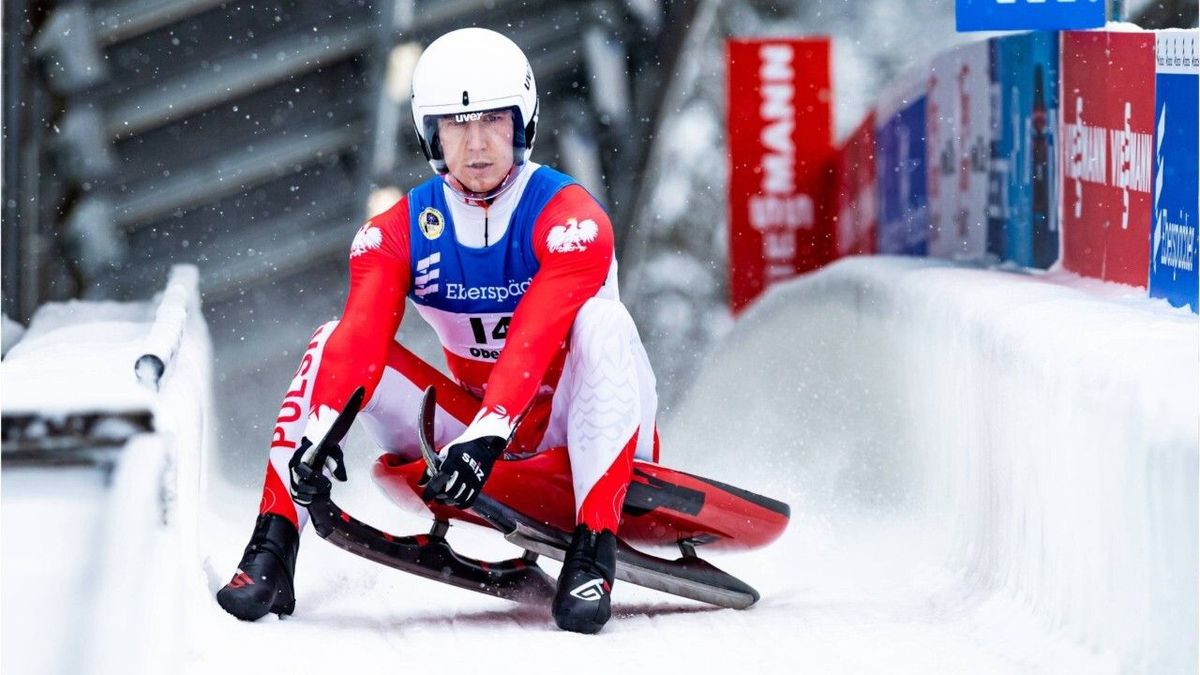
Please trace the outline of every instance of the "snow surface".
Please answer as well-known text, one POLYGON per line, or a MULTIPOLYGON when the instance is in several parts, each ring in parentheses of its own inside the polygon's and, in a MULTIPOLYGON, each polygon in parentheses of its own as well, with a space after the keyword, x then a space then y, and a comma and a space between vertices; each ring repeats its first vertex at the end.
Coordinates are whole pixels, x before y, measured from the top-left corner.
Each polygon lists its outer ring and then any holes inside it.
POLYGON ((0 393, 0 404, 6 414, 21 413, 62 414, 74 412, 135 412, 147 410, 151 404, 150 392, 138 385, 133 368, 142 348, 142 341, 152 328, 156 304, 151 303, 88 302, 73 300, 61 303, 48 303, 39 309, 21 339, 4 357, 0 369, 5 385, 0 393))
POLYGON ((0 547, 0 592, 4 609, 0 617, 0 669, 7 673, 70 673, 83 671, 86 655, 80 641, 95 621, 92 611, 96 594, 89 564, 78 564, 91 558, 104 536, 104 512, 96 507, 105 493, 103 474, 94 468, 20 469, 6 467, 0 474, 0 486, 4 507, 0 512, 4 546, 0 547))
MULTIPOLYGON (((236 485, 204 477, 218 455, 202 448, 208 418, 205 333, 193 324, 178 357, 186 361, 156 397, 156 419, 173 420, 164 446, 139 441, 114 478, 117 496, 86 475, 4 471, 4 672, 327 672, 356 671, 632 672, 1045 673, 1195 672, 1197 664, 1197 455, 1200 400, 1200 320, 1129 289, 1059 274, 1033 275, 968 268, 937 260, 853 258, 774 289, 741 318, 701 367, 695 387, 663 425, 664 462, 790 502, 794 518, 783 538, 764 550, 711 556, 713 562, 757 587, 764 598, 748 611, 721 610, 621 583, 614 590, 614 618, 599 637, 561 633, 545 608, 527 608, 420 579, 353 557, 305 532, 296 577, 297 614, 244 624, 221 612, 212 595, 232 575, 256 513, 261 468, 236 485), (153 523, 160 475, 169 475, 168 526, 153 523), (89 497, 109 510, 89 511, 78 504, 89 497), (105 612, 75 611, 90 599, 105 612), (54 532, 53 547, 29 545, 54 532)), ((339 504, 366 521, 397 534, 422 532, 429 522, 398 511, 369 482, 370 449, 357 429, 348 448, 350 483, 334 488, 339 504)), ((465 554, 497 559, 518 553, 491 531, 455 525, 449 540, 465 554)))
MULTIPOLYGON (((674 670, 851 673, 1041 673, 1194 672, 1196 665, 1196 519, 1198 331, 1197 318, 1111 285, 966 268, 927 259, 851 259, 776 289, 739 322, 700 372, 695 389, 663 427, 665 462, 791 502, 794 520, 782 539, 762 551, 712 556, 712 561, 757 587, 764 598, 749 611, 720 610, 620 583, 614 592, 615 616, 599 638, 560 633, 546 610, 526 608, 398 573, 346 554, 306 531, 297 568, 297 615, 245 625, 223 614, 210 597, 232 574, 256 512, 258 493, 213 482, 202 541, 207 589, 193 617, 186 672, 259 672, 282 663, 307 673, 349 668, 442 670, 458 657, 487 672, 674 670)), ((396 534, 422 532, 429 523, 397 511, 369 484, 367 464, 360 460, 335 495, 354 515, 396 534)), ((517 553, 490 531, 457 525, 449 539, 466 554, 498 558, 517 553)))

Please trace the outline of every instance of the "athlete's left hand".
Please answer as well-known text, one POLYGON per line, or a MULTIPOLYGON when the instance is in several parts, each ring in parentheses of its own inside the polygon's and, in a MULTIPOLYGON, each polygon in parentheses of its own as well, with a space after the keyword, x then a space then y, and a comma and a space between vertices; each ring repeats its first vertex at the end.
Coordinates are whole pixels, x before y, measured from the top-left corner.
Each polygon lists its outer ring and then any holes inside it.
POLYGON ((463 509, 469 508, 478 496, 491 471, 495 460, 503 454, 508 441, 498 436, 484 436, 470 440, 453 443, 445 448, 443 460, 437 473, 428 480, 421 498, 426 501, 434 501, 463 509))
POLYGON ((329 495, 332 484, 323 472, 327 472, 340 481, 345 482, 347 478, 342 449, 336 444, 326 444, 324 448, 314 445, 306 435, 301 441, 300 445, 289 461, 290 477, 290 490, 293 501, 302 506, 309 506, 317 497, 329 495))

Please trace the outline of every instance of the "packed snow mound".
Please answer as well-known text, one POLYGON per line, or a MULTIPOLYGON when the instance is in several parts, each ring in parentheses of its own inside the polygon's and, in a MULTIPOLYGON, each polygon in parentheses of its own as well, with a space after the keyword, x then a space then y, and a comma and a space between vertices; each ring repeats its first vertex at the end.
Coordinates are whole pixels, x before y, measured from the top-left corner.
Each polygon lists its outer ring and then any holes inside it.
POLYGON ((6 313, 0 316, 0 357, 6 355, 11 348, 19 342, 25 330, 23 325, 9 318, 6 313))
MULTIPOLYGON (((855 257, 775 288, 753 306, 709 357, 694 387, 663 428, 663 462, 770 488, 793 504, 794 520, 820 518, 863 533, 863 556, 910 558, 917 554, 956 581, 957 613, 970 609, 1004 649, 1016 649, 1022 635, 1003 635, 1010 621, 1002 611, 989 621, 990 606, 1024 606, 1039 622, 1093 653, 1109 655, 1117 671, 1195 672, 1197 661, 1197 477, 1200 416, 1200 324, 1195 315, 1141 297, 1141 290, 1090 282, 1061 273, 1038 275, 963 267, 928 259, 855 257)), ((1048 666, 1033 655, 1032 668, 1048 666)))
POLYGON ((153 324, 155 304, 151 302, 126 303, 106 302, 71 301, 47 304, 40 308, 20 339, 4 357, 2 371, 8 386, 3 390, 2 403, 5 414, 61 414, 83 410, 118 412, 147 410, 151 405, 151 394, 131 375, 143 340, 153 324))

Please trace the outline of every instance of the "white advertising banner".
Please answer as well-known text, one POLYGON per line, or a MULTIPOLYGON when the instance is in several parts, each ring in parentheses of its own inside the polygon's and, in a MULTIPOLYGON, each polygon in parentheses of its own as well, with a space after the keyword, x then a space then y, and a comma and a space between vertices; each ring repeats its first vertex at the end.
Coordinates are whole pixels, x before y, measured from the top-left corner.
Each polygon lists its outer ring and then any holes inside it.
POLYGON ((987 243, 986 210, 990 145, 994 123, 990 101, 989 46, 985 40, 963 46, 941 55, 934 60, 929 81, 927 116, 930 223, 929 256, 956 259, 977 259, 985 255, 987 243))

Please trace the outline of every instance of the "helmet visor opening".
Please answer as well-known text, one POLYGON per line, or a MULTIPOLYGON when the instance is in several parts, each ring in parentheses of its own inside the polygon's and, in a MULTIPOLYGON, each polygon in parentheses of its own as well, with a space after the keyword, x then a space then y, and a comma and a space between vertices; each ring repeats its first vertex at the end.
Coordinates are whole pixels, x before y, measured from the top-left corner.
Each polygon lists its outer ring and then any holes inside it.
POLYGON ((453 113, 442 115, 429 115, 423 118, 424 138, 428 141, 431 159, 444 160, 441 130, 446 129, 449 134, 456 128, 465 128, 472 123, 485 125, 509 122, 512 129, 512 143, 515 163, 522 164, 524 159, 524 152, 527 147, 526 126, 517 105, 487 110, 453 113))

